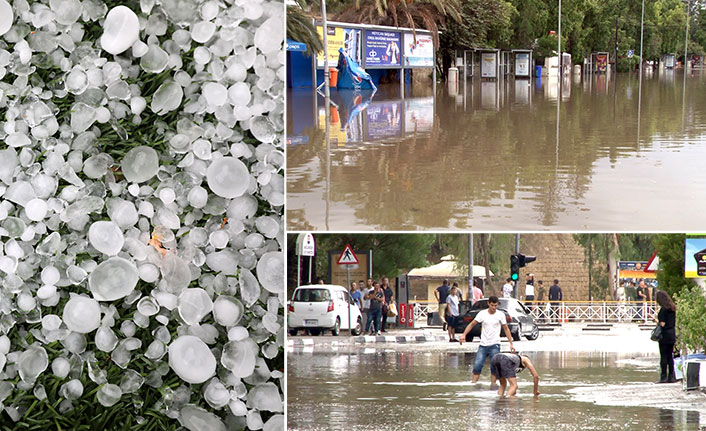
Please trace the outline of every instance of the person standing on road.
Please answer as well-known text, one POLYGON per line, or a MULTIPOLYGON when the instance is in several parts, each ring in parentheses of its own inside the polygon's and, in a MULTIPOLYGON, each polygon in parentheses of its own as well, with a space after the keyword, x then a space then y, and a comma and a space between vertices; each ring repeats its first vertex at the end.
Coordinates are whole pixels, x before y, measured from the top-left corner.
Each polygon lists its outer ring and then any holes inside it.
POLYGON ((666 291, 658 290, 656 294, 656 301, 660 306, 660 310, 656 319, 654 319, 662 328, 662 338, 659 342, 660 358, 660 379, 658 383, 672 383, 676 382, 674 368, 673 351, 676 340, 675 326, 676 318, 676 306, 666 291))
POLYGON ((562 289, 560 288, 558 279, 554 279, 554 284, 550 287, 549 292, 549 300, 551 303, 550 313, 550 317, 552 321, 558 320, 558 310, 560 305, 558 301, 563 301, 563 296, 562 289))
POLYGON ((366 299, 370 299, 370 308, 368 316, 368 321, 366 324, 366 331, 371 335, 380 335, 380 330, 382 306, 384 302, 384 294, 379 282, 377 280, 373 285, 373 291, 366 295, 366 299), (372 323, 373 330, 369 330, 372 323))
POLYGON ((545 316, 543 308, 545 303, 543 303, 545 296, 545 288, 543 284, 543 280, 538 280, 537 283, 536 292, 537 306, 539 310, 538 315, 540 321, 543 322, 545 321, 545 316))
POLYGON ((438 303, 439 314, 444 323, 444 330, 448 329, 447 328, 446 313, 446 302, 450 289, 448 280, 444 278, 442 285, 437 288, 434 293, 438 303))
POLYGON ((643 304, 647 297, 646 290, 646 286, 644 280, 640 280, 638 286, 636 290, 636 299, 637 309, 636 318, 642 321, 643 317, 643 304))
POLYGON ((362 311, 362 294, 360 290, 358 290, 357 283, 355 282, 351 282, 351 286, 350 295, 352 299, 354 304, 357 305, 362 311))
POLYGON ((534 308, 535 290, 534 282, 534 278, 533 274, 529 274, 527 279, 527 283, 525 287, 525 305, 530 308, 534 308))
MULTIPOLYGON (((498 311, 499 299, 495 296, 488 297, 488 309, 481 310, 465 329, 459 340, 461 345, 466 340, 466 336, 476 324, 481 323, 481 338, 480 345, 476 354, 473 368, 472 383, 476 383, 479 379, 485 360, 488 358, 492 359, 500 350, 500 331, 503 331, 509 342, 511 352, 515 352, 511 335, 504 312, 498 311)), ((496 374, 491 366, 491 388, 496 382, 496 374)))
POLYGON ((473 298, 472 303, 474 303, 479 300, 483 298, 483 294, 482 290, 478 287, 478 283, 477 280, 474 280, 473 285, 473 298))
POLYGON ((459 341, 455 338, 455 326, 457 325, 459 317, 459 304, 460 300, 459 295, 460 292, 455 282, 451 289, 447 298, 447 305, 448 317, 447 322, 449 338, 449 342, 455 342, 459 341))
POLYGON ((388 315, 389 310, 389 306, 394 296, 394 292, 390 285, 388 277, 384 277, 383 280, 382 285, 385 301, 382 311, 382 332, 386 332, 388 315))
POLYGON ((369 320, 370 299, 368 299, 368 294, 374 290, 373 285, 373 280, 370 278, 367 279, 367 283, 364 288, 361 280, 361 287, 363 299, 362 301, 363 307, 362 311, 363 317, 364 327, 367 332, 370 325, 369 320))
POLYGON ((511 278, 507 278, 505 283, 502 287, 503 298, 511 298, 513 293, 514 287, 512 283, 512 279, 511 278))
POLYGON ((511 397, 515 396, 518 388, 516 375, 527 368, 533 376, 534 388, 533 392, 535 397, 540 395, 538 389, 539 375, 528 357, 517 353, 499 353, 492 358, 490 363, 491 371, 495 369, 495 373, 499 379, 500 385, 498 391, 498 396, 504 396, 508 381, 510 385, 507 391, 507 395, 511 397))

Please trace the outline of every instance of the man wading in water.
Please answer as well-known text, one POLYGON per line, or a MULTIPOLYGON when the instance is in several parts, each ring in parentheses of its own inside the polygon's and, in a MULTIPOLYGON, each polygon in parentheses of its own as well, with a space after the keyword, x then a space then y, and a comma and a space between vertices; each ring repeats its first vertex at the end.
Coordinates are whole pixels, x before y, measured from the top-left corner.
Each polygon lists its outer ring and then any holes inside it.
POLYGON ((509 387, 506 394, 511 397, 515 396, 518 388, 516 375, 526 368, 532 373, 534 384, 534 396, 540 395, 538 388, 539 376, 532 363, 528 357, 517 353, 498 353, 490 360, 491 370, 499 379, 500 385, 498 392, 499 396, 503 397, 509 380, 509 387))

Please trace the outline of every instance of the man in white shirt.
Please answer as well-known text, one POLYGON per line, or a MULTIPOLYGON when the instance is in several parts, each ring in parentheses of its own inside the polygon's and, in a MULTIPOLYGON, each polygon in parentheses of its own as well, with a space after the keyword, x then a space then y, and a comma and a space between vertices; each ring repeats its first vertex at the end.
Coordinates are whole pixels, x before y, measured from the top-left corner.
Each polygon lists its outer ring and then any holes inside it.
POLYGON ((459 290, 456 283, 454 283, 453 287, 452 287, 446 300, 448 315, 447 327, 449 336, 449 342, 455 342, 459 341, 455 339, 455 326, 457 325, 459 317, 459 290))
POLYGON ((502 286, 503 298, 512 298, 512 296, 514 288, 511 278, 506 278, 506 283, 502 286))
MULTIPOLYGON (((477 323, 481 323, 481 339, 479 348, 476 354, 473 370, 472 379, 472 383, 476 383, 479 379, 484 364, 487 359, 491 359, 500 352, 500 330, 503 330, 509 342, 510 346, 511 352, 515 352, 510 331, 506 319, 505 313, 497 310, 499 303, 497 296, 491 296, 488 299, 488 310, 481 310, 465 329, 459 341, 462 345, 466 336, 477 323)), ((491 386, 495 385, 497 377, 493 368, 491 366, 491 386)))

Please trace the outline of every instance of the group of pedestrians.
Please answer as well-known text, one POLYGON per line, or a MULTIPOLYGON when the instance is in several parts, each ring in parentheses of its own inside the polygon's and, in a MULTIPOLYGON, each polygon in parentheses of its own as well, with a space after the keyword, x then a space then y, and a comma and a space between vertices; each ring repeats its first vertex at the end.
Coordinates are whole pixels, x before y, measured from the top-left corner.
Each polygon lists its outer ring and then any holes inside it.
POLYGON ((357 283, 351 281, 350 294, 354 302, 360 309, 363 317, 365 333, 372 335, 379 335, 383 332, 386 332, 388 315, 393 304, 394 300, 394 292, 389 282, 389 277, 384 277, 379 280, 374 281, 371 277, 365 283, 362 279, 357 283))
MULTIPOLYGON (((459 342, 455 337, 455 327, 459 324, 460 314, 460 303, 463 299, 463 295, 458 283, 454 282, 450 287, 448 279, 444 279, 443 284, 436 289, 434 293, 438 303, 439 315, 444 323, 444 329, 447 330, 449 337, 449 342, 459 342)), ((483 297, 483 292, 478 286, 476 281, 474 280, 473 286, 469 288, 465 299, 473 303, 483 297)))

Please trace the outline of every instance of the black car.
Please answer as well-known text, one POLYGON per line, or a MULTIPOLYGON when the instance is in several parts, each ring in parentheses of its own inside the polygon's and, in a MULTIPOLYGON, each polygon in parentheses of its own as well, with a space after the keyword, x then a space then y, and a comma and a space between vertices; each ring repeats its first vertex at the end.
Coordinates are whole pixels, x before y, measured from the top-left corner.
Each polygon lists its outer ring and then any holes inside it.
MULTIPOLYGON (((511 335, 514 341, 519 341, 522 335, 529 340, 534 340, 538 338, 539 334, 539 329, 532 316, 529 309, 517 300, 512 298, 499 298, 498 312, 504 312, 511 335)), ((457 322, 455 328, 456 334, 462 334, 468 325, 481 310, 488 309, 488 299, 484 298, 477 301, 473 304, 469 301, 461 301, 459 305, 459 312, 460 317, 457 322)), ((474 337, 480 337, 482 324, 475 325, 471 331, 466 336, 466 341, 472 341, 474 337)), ((501 328, 501 337, 505 337, 504 331, 501 328)))

